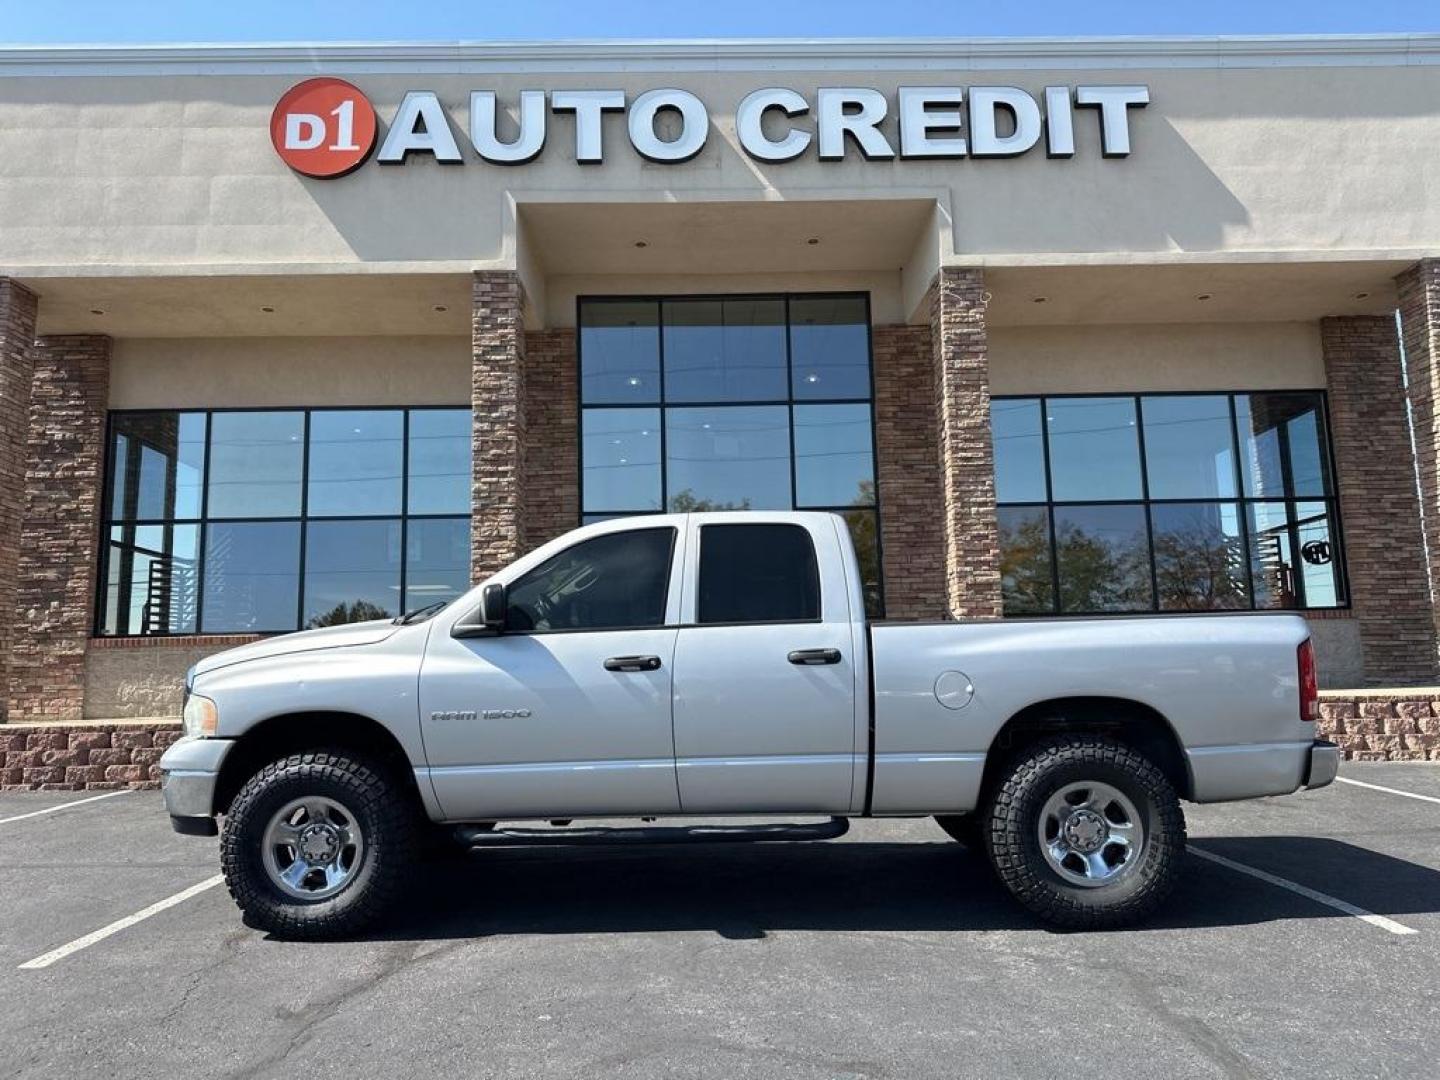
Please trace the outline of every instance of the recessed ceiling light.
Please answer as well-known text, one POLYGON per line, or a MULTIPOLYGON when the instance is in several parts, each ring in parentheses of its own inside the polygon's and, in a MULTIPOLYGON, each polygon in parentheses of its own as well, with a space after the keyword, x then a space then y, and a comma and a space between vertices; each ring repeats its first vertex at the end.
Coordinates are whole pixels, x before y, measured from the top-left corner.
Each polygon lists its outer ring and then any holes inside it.
POLYGON ((1354 299, 1358 300, 1362 300, 1367 298, 1371 295, 1369 292, 1362 291, 1354 294, 1354 299))
POLYGON ((642 249, 648 247, 648 242, 643 240, 638 240, 634 242, 634 247, 642 249))
POLYGON ((805 382, 811 384, 819 383, 820 377, 817 373, 810 373, 805 376, 805 382))
POLYGON ((1212 294, 1207 293, 1203 293, 1196 296, 1196 301, 1208 301, 1212 299, 1212 294))
POLYGON ((627 381, 630 386, 634 387, 640 385, 641 380, 637 377, 631 376, 627 381))
POLYGON ((447 306, 443 305, 434 305, 433 311, 437 313, 443 313, 448 310, 447 306))
POLYGON ((95 308, 90 309, 90 314, 97 316, 102 316, 106 313, 103 309, 95 308))
POLYGON ((272 306, 262 306, 260 310, 265 313, 274 313, 276 309, 272 306))
POLYGON ((808 245, 817 245, 820 243, 820 239, 817 237, 811 237, 806 240, 808 245))
POLYGON ((1037 296, 1032 298, 1032 303, 1041 304, 1046 303, 1049 297, 1043 296, 1037 296))

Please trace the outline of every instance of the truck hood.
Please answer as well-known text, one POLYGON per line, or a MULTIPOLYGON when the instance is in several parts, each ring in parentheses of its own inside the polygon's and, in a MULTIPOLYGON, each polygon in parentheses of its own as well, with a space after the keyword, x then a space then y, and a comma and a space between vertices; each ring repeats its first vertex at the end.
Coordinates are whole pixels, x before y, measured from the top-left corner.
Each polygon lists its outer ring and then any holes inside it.
POLYGON ((201 659, 192 668, 192 675, 199 675, 235 664, 290 654, 344 647, 378 644, 391 636, 400 628, 389 619, 355 623, 277 636, 223 651, 201 659))

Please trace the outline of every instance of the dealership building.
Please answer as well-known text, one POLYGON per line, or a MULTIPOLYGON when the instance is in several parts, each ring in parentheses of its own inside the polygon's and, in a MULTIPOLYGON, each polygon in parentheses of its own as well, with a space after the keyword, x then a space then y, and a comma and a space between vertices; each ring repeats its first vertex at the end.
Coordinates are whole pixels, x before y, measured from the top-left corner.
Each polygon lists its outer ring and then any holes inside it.
POLYGON ((1295 610, 1310 621, 1333 729, 1356 754, 1440 757, 1440 717, 1423 688, 1437 684, 1435 566, 1440 557, 1440 35, 1340 38, 675 42, 0 49, 0 708, 0 784, 98 784, 143 779, 179 708, 183 673, 198 657, 263 635, 399 613, 454 596, 512 558, 588 520, 666 510, 824 508, 844 515, 857 542, 872 616, 891 620, 1295 610))

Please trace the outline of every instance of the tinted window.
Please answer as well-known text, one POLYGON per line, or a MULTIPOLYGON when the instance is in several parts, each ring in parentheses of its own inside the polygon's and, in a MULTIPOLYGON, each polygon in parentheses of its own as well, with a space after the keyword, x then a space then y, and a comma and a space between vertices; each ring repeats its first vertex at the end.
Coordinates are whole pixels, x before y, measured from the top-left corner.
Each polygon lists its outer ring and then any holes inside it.
POLYGON ((1077 613, 1144 610, 1152 606, 1149 542, 1144 506, 1119 505, 1115 506, 1056 506, 1053 511, 1060 594, 1061 612, 1077 613))
POLYGON ((814 296, 793 298, 790 303, 790 337, 793 396, 797 399, 869 398, 870 394, 870 345, 866 300, 859 296, 814 296))
POLYGON ((669 509, 676 512, 736 509, 790 509, 791 501, 789 410, 784 406, 751 407, 677 408, 666 410, 669 509))
POLYGON ((659 325, 659 305, 652 301, 591 301, 582 305, 580 319, 580 342, 582 394, 586 404, 658 402, 660 394, 659 325))
POLYGON ((590 630, 663 626, 675 529, 666 527, 614 533, 584 541, 558 554, 518 579, 508 590, 507 628, 516 631, 590 630))
POLYGON ((312 412, 310 422, 308 513, 313 516, 396 515, 400 514, 403 465, 403 413, 396 411, 337 410, 312 412))
POLYGON ((297 621, 299 585, 300 527, 298 522, 216 523, 207 527, 205 543, 202 632, 259 632, 293 630, 297 621))
POLYGON ((305 414, 299 411, 214 413, 212 417, 208 516, 225 518, 298 516, 301 509, 301 485, 304 461, 305 414))
POLYGON ((758 401, 783 399, 787 396, 785 304, 781 299, 738 299, 665 302, 664 308, 665 397, 670 402, 758 401))
POLYGON ((1046 404, 1053 499, 1058 500, 1090 500, 1133 499, 1141 497, 1141 475, 1134 399, 1129 397, 1094 397, 1090 398, 1048 398, 1046 404))
POLYGON ((1236 417, 1241 448, 1242 473, 1246 495, 1257 498, 1295 496, 1322 496, 1331 493, 1324 443, 1326 439, 1320 395, 1308 393, 1290 394, 1256 394, 1236 396, 1236 417))
POLYGON ((1036 399, 992 400, 991 417, 995 465, 997 499, 1001 502, 1040 502, 1046 500, 1046 482, 1040 401, 1036 399))
POLYGON ((656 408, 607 408, 586 410, 582 417, 582 451, 584 474, 584 509, 588 513, 659 510, 661 506, 660 410, 656 408))
POLYGON ((469 409, 412 410, 409 415, 408 488, 408 512, 412 514, 469 514, 471 506, 471 440, 472 414, 469 409))
POLYGON ((796 405, 793 409, 793 431, 796 485, 795 502, 798 506, 822 508, 873 504, 875 500, 871 413, 869 403, 852 404, 796 405))
POLYGON ((1154 499, 1207 499, 1233 496, 1237 493, 1229 398, 1223 395, 1169 395, 1142 398, 1149 495, 1154 499))
POLYGON ((401 522, 397 521, 327 521, 310 523, 306 531, 306 557, 304 627, 312 628, 391 617, 398 613, 400 601, 400 566, 401 522))
POLYGON ((1040 614, 1052 612, 1054 604, 1053 560, 1050 544, 1048 512, 1044 507, 999 507, 998 522, 1003 610, 1007 614, 1040 614))
POLYGON ((809 532, 800 526, 780 524, 707 525, 701 528, 698 608, 697 621, 701 623, 787 622, 819 620, 821 611, 818 566, 809 532))

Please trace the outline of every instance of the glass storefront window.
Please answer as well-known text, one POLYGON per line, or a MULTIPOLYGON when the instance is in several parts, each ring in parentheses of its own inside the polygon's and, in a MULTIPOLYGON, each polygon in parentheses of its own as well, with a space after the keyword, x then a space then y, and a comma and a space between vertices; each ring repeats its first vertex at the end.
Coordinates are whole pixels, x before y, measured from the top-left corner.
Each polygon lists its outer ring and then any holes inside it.
POLYGON ((376 411, 358 410, 313 411, 310 418, 307 511, 308 516, 398 515, 401 511, 404 451, 404 414, 399 410, 376 411))
POLYGON ((107 506, 97 633, 123 635, 271 632, 395 615, 409 607, 455 598, 468 587, 471 453, 469 408, 115 412, 111 419, 107 506))
POLYGON ((1322 392, 1224 393, 996 398, 992 406, 1004 610, 1011 615, 1119 611, 1337 607, 1347 603, 1322 392))
POLYGON ((1135 499, 1141 497, 1141 475, 1135 399, 1128 397, 1046 398, 1045 407, 1053 497, 1057 500, 1077 501, 1135 499))
POLYGON ((881 612, 880 563, 867 298, 861 294, 638 299, 612 298, 583 299, 579 305, 581 389, 582 522, 634 514, 726 509, 823 509, 843 513, 857 546, 868 611, 881 612))
POLYGON ((777 299, 738 298, 719 300, 672 300, 662 304, 663 326, 664 397, 667 402, 746 402, 784 400, 787 396, 785 301, 777 299))

